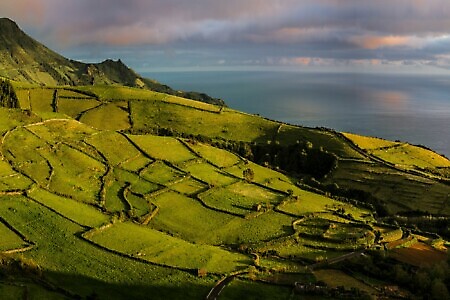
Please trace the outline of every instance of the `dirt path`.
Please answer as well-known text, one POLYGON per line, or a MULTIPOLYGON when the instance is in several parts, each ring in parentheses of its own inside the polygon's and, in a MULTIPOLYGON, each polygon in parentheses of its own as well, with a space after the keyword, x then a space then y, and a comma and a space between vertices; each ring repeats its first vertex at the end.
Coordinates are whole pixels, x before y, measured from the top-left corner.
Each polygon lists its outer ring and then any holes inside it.
POLYGON ((205 299, 208 300, 216 300, 219 296, 225 287, 230 283, 238 276, 247 273, 246 271, 242 271, 238 272, 223 278, 219 280, 216 284, 210 291, 206 297, 205 299))

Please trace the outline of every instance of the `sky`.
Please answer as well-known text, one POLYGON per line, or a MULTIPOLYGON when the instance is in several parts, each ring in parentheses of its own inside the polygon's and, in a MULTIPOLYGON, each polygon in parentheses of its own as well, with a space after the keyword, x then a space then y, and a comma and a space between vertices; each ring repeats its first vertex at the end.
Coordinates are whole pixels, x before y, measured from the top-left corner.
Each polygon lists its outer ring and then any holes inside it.
POLYGON ((236 70, 269 69, 314 70, 318 69, 363 71, 376 70, 415 72, 439 72, 450 73, 450 0, 225 0, 5 0, 1 0, 0 7, 1 16, 13 19, 26 32, 52 49, 70 58, 87 62, 97 62, 106 59, 121 59, 137 71, 192 70, 236 70))

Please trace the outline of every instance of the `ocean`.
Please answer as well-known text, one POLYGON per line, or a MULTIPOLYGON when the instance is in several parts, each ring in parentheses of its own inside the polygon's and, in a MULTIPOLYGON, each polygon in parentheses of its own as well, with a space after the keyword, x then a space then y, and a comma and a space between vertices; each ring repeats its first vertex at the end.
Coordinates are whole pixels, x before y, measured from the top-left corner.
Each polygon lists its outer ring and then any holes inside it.
POLYGON ((430 75, 343 73, 237 71, 200 71, 198 72, 166 72, 142 73, 146 77, 153 78, 175 89, 204 92, 214 97, 223 99, 229 107, 239 110, 294 124, 312 127, 328 127, 340 131, 404 141, 414 144, 424 145, 450 158, 450 76, 430 75))

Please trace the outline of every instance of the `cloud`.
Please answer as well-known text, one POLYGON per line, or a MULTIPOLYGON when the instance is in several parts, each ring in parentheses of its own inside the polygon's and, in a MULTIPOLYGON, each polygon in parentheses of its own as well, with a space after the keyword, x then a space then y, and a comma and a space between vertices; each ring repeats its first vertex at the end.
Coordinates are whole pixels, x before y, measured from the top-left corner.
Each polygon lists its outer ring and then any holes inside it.
MULTIPOLYGON (((448 52, 450 41, 450 7, 447 0, 291 0, 237 0, 219 1, 197 0, 82 0, 73 1, 52 0, 2 0, 1 9, 3 14, 14 19, 37 39, 56 49, 77 47, 81 45, 130 47, 146 45, 152 47, 182 49, 205 48, 216 51, 231 49, 240 54, 249 49, 259 53, 260 57, 244 57, 248 61, 267 61, 266 57, 271 57, 280 63, 287 57, 294 63, 297 57, 316 57, 311 61, 300 60, 298 64, 314 65, 329 59, 334 61, 363 60, 397 61, 420 60, 444 61, 436 56, 448 52)), ((215 61, 222 59, 219 54, 215 61)), ((225 58, 227 63, 234 60, 225 58)))
POLYGON ((411 38, 403 36, 357 36, 350 39, 353 43, 359 47, 366 49, 374 49, 391 47, 406 46, 411 46, 412 42, 411 38))

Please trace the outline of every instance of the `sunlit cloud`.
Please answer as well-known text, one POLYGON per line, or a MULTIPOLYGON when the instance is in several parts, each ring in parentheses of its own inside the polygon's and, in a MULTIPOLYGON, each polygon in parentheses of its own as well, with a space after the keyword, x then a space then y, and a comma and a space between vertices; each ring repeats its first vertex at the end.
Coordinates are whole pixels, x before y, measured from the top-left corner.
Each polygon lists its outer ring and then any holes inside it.
MULTIPOLYGON (((206 49, 217 56, 210 60, 214 63, 224 58, 226 65, 240 61, 257 61, 261 64, 320 66, 330 64, 357 64, 357 59, 374 66, 403 61, 411 65, 411 61, 440 67, 448 64, 446 59, 438 56, 447 54, 450 46, 450 7, 447 0, 315 0, 238 0, 218 1, 196 0, 84 0, 71 1, 51 0, 2 0, 1 9, 3 15, 14 19, 29 33, 52 48, 72 53, 78 48, 113 47, 117 50, 133 47, 137 52, 149 51, 144 46, 163 52, 167 49, 193 49, 200 52, 206 49), (222 52, 229 49, 228 57, 222 52), (255 52, 248 55, 249 48, 255 52)), ((161 61, 167 60, 168 56, 163 56, 161 61)), ((192 61, 193 66, 199 62, 192 61)))
POLYGON ((412 42, 409 37, 401 36, 367 36, 357 37, 359 36, 350 38, 353 43, 362 48, 367 49, 375 49, 391 47, 404 46, 411 46, 412 42))

